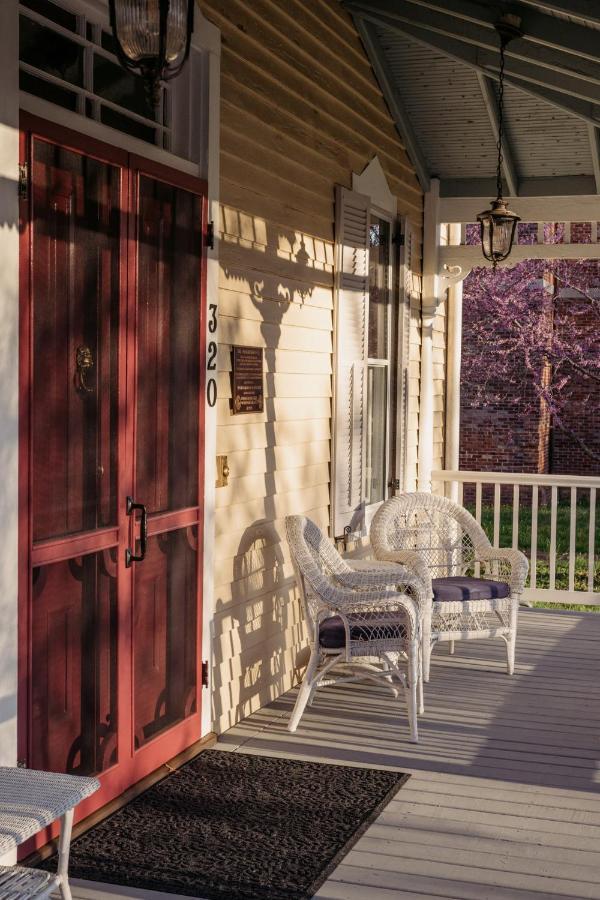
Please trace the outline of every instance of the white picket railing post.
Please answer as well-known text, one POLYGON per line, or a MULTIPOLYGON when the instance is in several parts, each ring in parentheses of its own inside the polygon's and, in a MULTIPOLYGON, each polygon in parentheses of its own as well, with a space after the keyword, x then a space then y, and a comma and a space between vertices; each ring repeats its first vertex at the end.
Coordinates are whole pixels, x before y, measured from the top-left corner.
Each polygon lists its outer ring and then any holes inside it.
POLYGON ((538 524, 538 486, 536 483, 532 488, 531 525, 530 567, 530 586, 533 591, 537 587, 537 546, 538 524))
POLYGON ((557 519, 557 486, 551 487, 551 512, 550 535, 549 568, 549 588, 555 590, 556 562, 556 541, 557 519))
POLYGON ((588 551, 588 591, 593 594, 594 588, 595 562, 595 518, 596 496, 596 487, 590 488, 589 511, 588 551))
POLYGON ((501 489, 500 484, 496 483, 494 486, 494 510, 493 533, 493 547, 499 547, 500 531, 501 500, 501 489))
POLYGON ((576 548, 576 506, 577 488, 572 485, 570 495, 570 531, 569 554, 569 567, 568 571, 569 587, 569 592, 574 592, 575 588, 575 570, 576 548))

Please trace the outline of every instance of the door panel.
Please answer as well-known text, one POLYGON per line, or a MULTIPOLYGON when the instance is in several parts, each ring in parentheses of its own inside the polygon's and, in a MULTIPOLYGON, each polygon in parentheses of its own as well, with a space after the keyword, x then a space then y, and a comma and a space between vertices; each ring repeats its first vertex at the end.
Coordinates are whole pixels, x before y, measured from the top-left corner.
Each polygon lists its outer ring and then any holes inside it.
POLYGON ((152 738, 196 712, 197 678, 197 589, 198 577, 196 528, 184 528, 150 537, 145 562, 136 568, 134 587, 133 633, 134 641, 134 663, 135 747, 139 748, 152 738))
POLYGON ((88 775, 100 773, 117 762, 116 737, 117 715, 117 632, 116 551, 112 550, 38 567, 33 571, 32 662, 32 727, 34 735, 31 766, 39 769, 88 775))
POLYGON ((191 511, 198 521, 200 345, 200 290, 202 231, 202 200, 196 194, 141 173, 138 184, 137 326, 138 330, 136 395, 137 401, 135 499, 147 506, 152 536, 149 541, 145 560, 134 566, 134 705, 135 745, 137 749, 176 723, 197 712, 197 605, 195 600, 198 590, 197 527, 188 525, 191 511), (172 514, 164 525, 166 513, 172 514))
POLYGON ((32 280, 33 298, 33 540, 46 540, 116 523, 116 443, 118 384, 117 374, 120 254, 119 211, 119 169, 42 141, 33 142, 32 182, 33 258, 32 280))
POLYGON ((146 504, 149 514, 196 506, 198 502, 198 462, 199 432, 198 399, 200 375, 200 325, 201 197, 143 175, 139 178, 138 271, 138 334, 136 468, 135 497, 146 504))

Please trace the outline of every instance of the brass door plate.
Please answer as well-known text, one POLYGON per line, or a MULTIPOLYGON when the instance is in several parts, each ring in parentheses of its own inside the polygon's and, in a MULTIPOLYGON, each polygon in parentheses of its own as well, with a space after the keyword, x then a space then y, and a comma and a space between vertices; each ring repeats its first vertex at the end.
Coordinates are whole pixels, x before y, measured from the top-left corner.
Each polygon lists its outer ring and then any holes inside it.
POLYGON ((228 486, 228 480, 230 472, 228 464, 228 459, 226 455, 217 455, 216 460, 216 488, 228 486))

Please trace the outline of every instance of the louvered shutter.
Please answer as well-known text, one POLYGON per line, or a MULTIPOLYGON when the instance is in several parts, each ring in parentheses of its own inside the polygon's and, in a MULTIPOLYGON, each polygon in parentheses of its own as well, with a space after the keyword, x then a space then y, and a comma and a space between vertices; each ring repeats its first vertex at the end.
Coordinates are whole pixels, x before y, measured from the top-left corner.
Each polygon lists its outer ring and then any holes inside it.
POLYGON ((417 256, 419 249, 417 228, 406 218, 402 218, 400 225, 402 240, 400 250, 398 337, 398 391, 396 415, 396 471, 401 491, 407 490, 409 486, 406 479, 409 414, 410 343, 411 308, 413 301, 419 299, 421 290, 421 280, 418 274, 417 256))
POLYGON ((332 527, 335 538, 343 535, 345 528, 349 526, 352 532, 364 532, 365 484, 365 428, 369 270, 369 198, 339 186, 336 192, 335 272, 335 344, 332 495, 332 527))

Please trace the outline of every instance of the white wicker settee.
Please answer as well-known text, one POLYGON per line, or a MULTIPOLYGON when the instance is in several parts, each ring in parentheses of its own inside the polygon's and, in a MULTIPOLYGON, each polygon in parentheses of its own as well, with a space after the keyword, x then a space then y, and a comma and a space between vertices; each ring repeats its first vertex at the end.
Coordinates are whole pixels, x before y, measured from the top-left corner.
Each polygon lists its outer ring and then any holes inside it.
POLYGON ((423 674, 425 682, 429 680, 431 649, 437 641, 453 642, 460 639, 503 638, 507 647, 507 668, 509 675, 514 672, 518 609, 528 570, 528 560, 519 550, 494 548, 481 527, 467 510, 444 497, 423 492, 401 494, 385 502, 374 516, 370 533, 370 539, 376 559, 397 562, 413 569, 427 585, 430 602, 423 618, 423 674))
POLYGON ((311 655, 288 727, 291 732, 295 731, 307 704, 311 702, 317 687, 362 679, 384 680, 397 697, 396 681, 406 691, 411 739, 418 741, 417 711, 422 709, 419 621, 419 608, 426 600, 425 588, 419 578, 404 567, 395 564, 374 562, 367 568, 356 569, 339 555, 333 545, 310 519, 302 516, 287 516, 286 531, 297 581, 302 598, 311 647, 311 655), (344 673, 335 679, 329 674, 334 667, 343 667, 344 673), (407 676, 399 668, 405 658, 407 662, 407 676))

